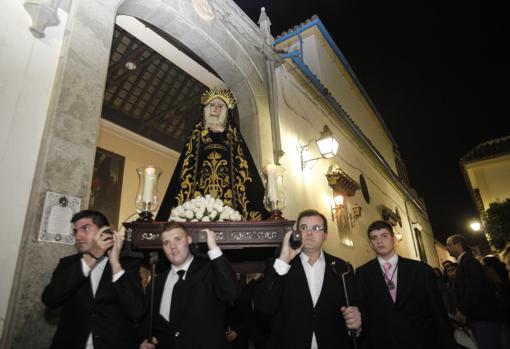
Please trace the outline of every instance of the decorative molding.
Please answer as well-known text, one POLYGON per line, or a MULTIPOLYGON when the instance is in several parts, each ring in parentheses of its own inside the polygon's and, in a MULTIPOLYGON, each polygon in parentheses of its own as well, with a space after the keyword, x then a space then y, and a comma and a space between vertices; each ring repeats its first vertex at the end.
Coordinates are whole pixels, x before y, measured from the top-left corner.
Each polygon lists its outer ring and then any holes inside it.
POLYGON ((390 208, 389 208, 383 205, 382 206, 382 218, 393 226, 396 226, 398 223, 401 227, 402 226, 402 222, 401 217, 397 209, 394 213, 390 208))
POLYGON ((175 159, 179 158, 180 154, 174 150, 164 146, 158 143, 148 139, 135 133, 120 126, 105 119, 101 118, 100 127, 104 132, 108 132, 114 134, 120 138, 135 144, 148 150, 159 154, 163 156, 175 159))
POLYGON ((328 181, 328 185, 332 188, 334 193, 340 193, 346 196, 355 196, 355 191, 361 188, 361 187, 358 183, 344 172, 340 170, 336 170, 335 172, 329 173, 325 175, 328 181))
POLYGON ((412 228, 415 229, 420 230, 418 231, 423 231, 423 227, 418 223, 412 223, 412 228))
POLYGON ((32 26, 29 27, 29 29, 33 35, 37 38, 43 38, 45 35, 44 31, 47 27, 52 26, 57 26, 60 22, 57 11, 58 11, 60 0, 26 0, 23 5, 25 9, 29 14, 32 20, 32 26))

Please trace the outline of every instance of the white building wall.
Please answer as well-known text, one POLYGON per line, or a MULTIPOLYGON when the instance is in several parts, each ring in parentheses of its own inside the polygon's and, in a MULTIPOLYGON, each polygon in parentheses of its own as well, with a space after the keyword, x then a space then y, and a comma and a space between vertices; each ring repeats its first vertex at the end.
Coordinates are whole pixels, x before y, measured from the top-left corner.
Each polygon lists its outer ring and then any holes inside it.
MULTIPOLYGON (((339 127, 340 123, 326 114, 317 103, 309 97, 282 65, 277 71, 278 83, 279 112, 282 146, 285 155, 280 161, 286 171, 284 175, 284 187, 287 194, 287 206, 284 212, 287 219, 295 219, 302 209, 313 208, 325 214, 328 219, 329 235, 325 245, 326 251, 350 261, 356 268, 374 257, 366 236, 366 230, 371 222, 381 219, 381 204, 394 210, 398 208, 402 219, 402 227, 395 228, 404 236, 398 247, 398 254, 409 258, 418 259, 411 223, 419 222, 423 228, 422 235, 429 263, 436 264, 437 258, 430 226, 427 219, 412 206, 388 179, 346 130, 339 127), (371 200, 370 205, 366 203, 360 190, 356 191, 355 196, 345 198, 349 212, 355 203, 362 207, 362 216, 352 228, 339 232, 335 221, 332 220, 330 206, 332 191, 327 182, 325 175, 331 163, 335 163, 354 180, 359 181, 359 176, 362 172, 369 188, 371 200), (312 169, 301 170, 300 157, 298 145, 306 144, 309 140, 318 138, 325 123, 331 129, 340 144, 339 152, 333 160, 320 159, 312 169), (405 213, 411 211, 409 220, 405 213)), ((319 156, 313 147, 311 157, 319 156)))
POLYGON ((0 163, 2 167, 0 174, 0 183, 3 183, 2 196, 0 203, 0 218, 2 225, 0 236, 2 275, 0 285, 0 337, 3 330, 10 292, 14 276, 25 218, 40 145, 52 92, 60 52, 68 14, 59 8, 60 25, 47 28, 45 37, 41 39, 35 38, 28 29, 31 24, 31 18, 23 7, 23 2, 18 0, 4 0, 0 13, 0 163))
MULTIPOLYGON (((369 106, 364 97, 358 89, 349 75, 327 43, 323 38, 318 30, 309 30, 303 36, 303 50, 304 62, 322 83, 378 150, 395 173, 397 173, 393 150, 393 144, 379 120, 369 106), (309 33, 316 33, 312 35, 309 33)), ((289 50, 291 51, 299 49, 299 43, 294 43, 289 50)))

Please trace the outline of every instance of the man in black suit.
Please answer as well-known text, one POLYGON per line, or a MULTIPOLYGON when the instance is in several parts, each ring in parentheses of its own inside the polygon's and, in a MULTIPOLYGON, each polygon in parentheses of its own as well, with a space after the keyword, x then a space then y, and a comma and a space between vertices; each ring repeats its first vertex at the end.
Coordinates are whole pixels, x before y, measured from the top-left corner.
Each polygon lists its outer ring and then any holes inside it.
POLYGON ((375 221, 369 227, 367 232, 370 244, 377 257, 357 269, 356 274, 361 287, 363 299, 361 309, 363 316, 363 341, 368 348, 379 349, 425 349, 456 348, 453 336, 453 328, 449 325, 447 314, 440 295, 432 268, 424 263, 398 256, 395 251, 397 240, 391 225, 384 221, 375 221))
POLYGON ((109 230, 107 218, 98 211, 86 210, 74 215, 71 220, 78 253, 61 259, 42 295, 42 302, 50 308, 62 307, 59 325, 51 346, 52 349, 92 349, 137 348, 139 343, 135 333, 136 322, 144 315, 144 294, 139 272, 140 264, 139 260, 127 258, 120 258, 122 247, 122 240, 117 231, 109 230))
POLYGON ((206 228, 209 260, 200 259, 191 254, 189 246, 192 242, 191 237, 183 225, 175 222, 171 222, 164 225, 161 236, 164 252, 171 265, 171 269, 156 277, 155 281, 154 296, 153 336, 150 342, 146 339, 139 348, 144 349, 162 348, 169 349, 177 348, 182 349, 188 348, 217 349, 228 348, 228 343, 225 337, 224 327, 226 306, 235 300, 237 288, 235 275, 229 263, 217 245, 214 232, 206 228))
POLYGON ((457 258, 458 265, 456 270, 455 279, 455 292, 457 303, 457 311, 455 315, 455 320, 462 325, 467 325, 471 328, 480 349, 495 349, 499 348, 499 343, 501 323, 501 313, 499 309, 502 306, 497 302, 496 292, 494 287, 487 277, 480 262, 472 256, 470 247, 467 244, 465 238, 461 235, 456 234, 451 236, 447 239, 447 248, 451 256, 457 258))
MULTIPOLYGON (((280 255, 267 270, 256 292, 255 299, 255 307, 262 312, 273 315, 272 331, 267 348, 284 349, 321 349, 350 347, 352 343, 348 329, 354 332, 361 328, 361 315, 355 306, 347 307, 342 282, 337 274, 350 269, 345 261, 323 252, 322 246, 327 237, 327 222, 325 216, 315 210, 305 210, 298 215, 297 226, 302 235, 302 246, 294 249, 290 247, 289 241, 292 232, 288 232, 284 238, 280 255)), ((353 273, 346 277, 349 290, 354 289, 353 273)))

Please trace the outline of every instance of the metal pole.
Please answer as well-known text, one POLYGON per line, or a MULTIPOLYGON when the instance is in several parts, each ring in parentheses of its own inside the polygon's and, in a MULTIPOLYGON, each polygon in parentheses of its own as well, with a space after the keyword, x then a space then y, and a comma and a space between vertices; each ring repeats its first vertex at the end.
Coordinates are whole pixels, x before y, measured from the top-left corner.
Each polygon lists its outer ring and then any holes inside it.
POLYGON ((149 316, 149 321, 148 338, 148 342, 152 344, 153 330, 153 326, 154 304, 154 298, 155 278, 155 274, 156 264, 158 260, 158 252, 151 252, 149 255, 149 262, 151 266, 151 278, 150 285, 149 316))
MULTIPOLYGON (((335 274, 340 276, 342 281, 343 288, 346 305, 346 307, 350 307, 350 302, 347 288, 345 278, 345 276, 349 274, 350 272, 351 267, 349 263, 347 263, 347 269, 346 271, 342 273, 338 273, 335 268, 335 262, 334 260, 331 264, 333 271, 335 274)), ((349 333, 351 337, 354 349, 358 348, 357 344, 356 331, 351 329, 348 329, 349 333)))

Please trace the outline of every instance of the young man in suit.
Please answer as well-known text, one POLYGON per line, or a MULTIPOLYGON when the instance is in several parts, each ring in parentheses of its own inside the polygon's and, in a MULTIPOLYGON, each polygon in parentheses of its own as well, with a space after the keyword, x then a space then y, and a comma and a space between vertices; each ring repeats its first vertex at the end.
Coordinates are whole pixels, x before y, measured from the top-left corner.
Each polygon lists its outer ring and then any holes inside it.
POLYGON ((452 333, 454 329, 449 325, 447 314, 440 295, 432 268, 424 263, 398 256, 395 250, 397 240, 391 225, 384 221, 375 221, 368 228, 367 232, 370 245, 376 254, 376 258, 358 268, 356 272, 363 296, 361 310, 363 314, 363 340, 368 348, 379 349, 401 349, 456 348, 452 333))
POLYGON ((201 348, 206 349, 216 349, 229 348, 225 335, 224 327, 226 306, 235 300, 237 291, 236 278, 230 264, 217 245, 215 235, 213 231, 206 229, 209 260, 200 259, 191 254, 189 246, 192 242, 192 238, 182 224, 171 222, 164 225, 161 236, 164 253, 171 264, 171 269, 155 278, 154 295, 153 337, 150 341, 146 340, 141 344, 140 349, 168 348, 187 349, 201 348))
MULTIPOLYGON (((292 232, 288 232, 284 238, 280 255, 267 270, 256 292, 254 305, 262 312, 273 315, 272 328, 268 348, 281 349, 307 349, 350 348, 353 339, 348 332, 349 329, 354 337, 361 326, 361 315, 356 306, 347 307, 342 282, 338 274, 349 270, 350 266, 345 261, 323 252, 322 246, 328 235, 326 218, 316 210, 305 210, 299 214, 296 224, 302 235, 302 246, 294 249, 290 247, 289 241, 292 232)), ((346 278, 349 292, 356 299, 352 271, 346 278)))
POLYGON ((456 270, 455 279, 455 292, 457 303, 457 311, 455 315, 455 320, 462 325, 467 325, 471 328, 480 349, 498 349, 501 324, 502 319, 500 310, 501 304, 498 303, 494 286, 487 277, 480 262, 472 256, 470 247, 467 244, 465 238, 461 235, 456 234, 451 236, 447 240, 447 248, 451 256, 457 258, 458 265, 456 270))
POLYGON ((140 261, 135 259, 121 258, 122 240, 118 232, 109 230, 107 218, 98 211, 86 210, 74 215, 71 220, 78 253, 61 259, 42 295, 42 302, 50 308, 62 307, 59 325, 51 345, 51 349, 90 349, 137 348, 139 343, 135 330, 136 323, 144 315, 144 293, 139 273, 140 261))

